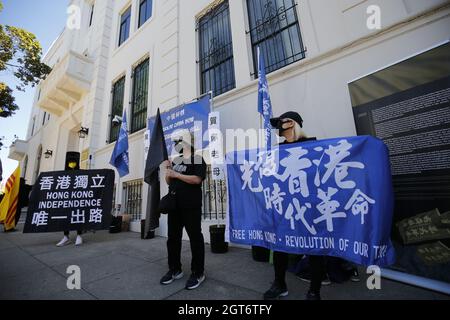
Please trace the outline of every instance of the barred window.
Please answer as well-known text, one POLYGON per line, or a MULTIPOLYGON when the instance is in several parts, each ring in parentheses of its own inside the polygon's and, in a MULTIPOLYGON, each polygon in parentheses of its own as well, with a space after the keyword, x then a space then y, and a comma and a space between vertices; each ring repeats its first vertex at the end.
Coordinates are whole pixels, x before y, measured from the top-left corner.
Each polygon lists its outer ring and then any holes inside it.
POLYGON ((110 143, 115 142, 118 138, 120 127, 113 124, 113 120, 115 116, 122 116, 124 100, 125 77, 123 77, 114 83, 112 90, 112 107, 110 119, 110 134, 109 141, 110 143))
POLYGON ((152 9, 153 1, 151 0, 140 0, 139 11, 139 20, 138 27, 141 27, 152 15, 152 9))
POLYGON ((130 31, 131 15, 131 7, 130 7, 121 15, 120 20, 120 25, 119 42, 119 46, 127 40, 129 36, 130 31))
POLYGON ((143 180, 135 180, 133 181, 125 182, 123 185, 123 193, 125 201, 125 209, 124 213, 131 215, 133 221, 141 221, 142 205, 142 194, 143 180))
POLYGON ((266 62, 266 72, 269 73, 305 58, 305 52, 301 36, 297 13, 295 0, 247 0, 247 4, 250 28, 248 32, 251 38, 255 79, 258 75, 258 66, 257 49, 259 46, 266 62))
POLYGON ((206 178, 203 183, 203 220, 215 220, 220 219, 224 220, 226 215, 226 210, 227 206, 226 199, 226 185, 224 181, 214 181, 212 178, 211 166, 207 166, 207 171, 206 178))
POLYGON ((148 79, 149 59, 147 59, 140 64, 134 69, 133 74, 133 86, 132 103, 132 107, 131 132, 133 133, 145 128, 146 124, 147 112, 148 90, 148 79))
POLYGON ((235 88, 235 79, 234 62, 228 0, 224 2, 212 9, 201 18, 199 19, 197 28, 199 35, 199 48, 200 58, 198 62, 200 70, 201 80, 201 93, 203 94, 212 91, 216 96, 235 88))

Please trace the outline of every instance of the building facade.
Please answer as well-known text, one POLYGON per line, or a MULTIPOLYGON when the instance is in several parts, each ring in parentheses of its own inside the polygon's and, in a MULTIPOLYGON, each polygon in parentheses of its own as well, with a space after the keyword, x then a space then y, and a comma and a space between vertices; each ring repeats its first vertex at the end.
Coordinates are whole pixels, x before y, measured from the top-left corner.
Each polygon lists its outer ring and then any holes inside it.
MULTIPOLYGON (((65 29, 43 60, 54 69, 37 90, 26 141, 17 141, 10 156, 21 161, 23 175, 29 184, 34 184, 39 172, 63 169, 66 151, 81 152, 82 168, 111 168, 109 162, 119 130, 111 120, 127 109, 129 122, 130 174, 122 179, 116 178, 115 204, 122 204, 121 211, 133 215, 132 231, 140 231, 140 221, 145 215, 147 188, 143 182, 144 166, 144 141, 147 119, 155 115, 158 107, 164 111, 194 99, 209 91, 214 93, 213 109, 221 113, 222 129, 248 129, 261 127, 257 108, 257 46, 265 57, 274 114, 280 114, 289 110, 296 110, 304 117, 306 134, 321 139, 355 135, 356 131, 348 85, 353 80, 433 47, 450 39, 450 2, 445 0, 418 1, 414 0, 304 0, 195 0, 72 0, 71 5, 80 10, 81 22, 79 28, 65 29), (377 8, 380 9, 381 29, 373 29, 368 21, 376 18, 377 8), (81 127, 90 131, 84 139, 79 139, 81 127)), ((204 233, 208 239, 207 226, 216 222, 216 215, 205 214, 204 233)), ((158 234, 166 235, 164 216, 158 234)), ((206 183, 205 192, 210 192, 211 184, 206 183)))

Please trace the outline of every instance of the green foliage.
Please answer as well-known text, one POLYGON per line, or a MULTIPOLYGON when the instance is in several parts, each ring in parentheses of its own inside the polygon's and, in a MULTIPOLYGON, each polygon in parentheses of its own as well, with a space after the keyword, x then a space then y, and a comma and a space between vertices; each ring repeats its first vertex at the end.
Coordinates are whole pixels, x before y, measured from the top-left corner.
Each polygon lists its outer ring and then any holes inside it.
MULTIPOLYGON (((19 83, 16 87, 17 90, 24 91, 27 86, 34 87, 51 72, 51 68, 45 64, 41 62, 42 48, 39 42, 36 38, 34 34, 23 29, 11 26, 0 24, 0 72, 13 71, 14 76, 18 79, 19 83)), ((18 107, 14 102, 13 91, 5 83, 0 83, 0 117, 8 117, 14 114, 18 107)), ((3 8, 2 1, 0 0, 0 12, 3 8)))

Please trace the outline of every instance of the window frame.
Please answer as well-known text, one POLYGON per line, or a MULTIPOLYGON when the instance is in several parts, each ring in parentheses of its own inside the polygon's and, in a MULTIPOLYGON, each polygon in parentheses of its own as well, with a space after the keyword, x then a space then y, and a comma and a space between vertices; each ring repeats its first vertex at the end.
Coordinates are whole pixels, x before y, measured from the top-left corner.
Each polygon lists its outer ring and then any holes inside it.
POLYGON ((116 115, 121 117, 124 109, 125 97, 125 89, 126 77, 127 76, 123 75, 116 80, 115 80, 112 86, 111 93, 111 101, 110 126, 108 142, 109 144, 117 141, 120 131, 120 126, 113 126, 113 120, 116 115), (117 114, 115 106, 115 102, 120 99, 122 100, 120 112, 121 113, 117 114), (122 86, 122 91, 121 98, 115 96, 118 84, 122 86))
POLYGON ((152 18, 153 14, 154 8, 153 9, 154 2, 153 0, 138 0, 139 5, 138 8, 138 29, 141 27, 148 21, 152 18), (145 7, 146 9, 143 21, 141 20, 142 16, 142 6, 145 1, 145 7), (149 10, 150 10, 149 16, 146 16, 148 12, 146 11, 149 10), (149 1, 150 1, 150 5, 149 6, 149 1))
MULTIPOLYGON (((148 108, 149 87, 150 65, 150 57, 142 58, 139 63, 134 66, 132 73, 132 88, 131 103, 130 132, 134 133, 146 128, 146 123, 148 108), (140 76, 141 68, 145 67, 146 64, 146 71, 143 75, 143 79, 137 78, 140 76), (135 109, 139 101, 146 105, 142 108, 138 110, 135 109), (144 90, 138 97, 138 90, 144 90), (143 97, 139 96, 143 94, 143 97)), ((141 71, 143 72, 145 71, 145 69, 141 71)))
MULTIPOLYGON (((261 10, 268 10, 267 8, 263 9, 270 3, 277 4, 276 0, 247 0, 245 2, 247 11, 248 29, 245 33, 249 36, 251 49, 251 54, 253 62, 253 73, 251 74, 254 78, 258 78, 258 62, 257 49, 259 45, 261 52, 264 56, 266 64, 266 74, 276 71, 302 60, 306 58, 306 49, 303 40, 298 12, 298 4, 296 0, 283 0, 283 4, 287 1, 291 1, 291 3, 287 8, 284 6, 276 7, 276 15, 271 15, 266 19, 264 19, 267 12, 261 10), (269 45, 264 45, 274 38, 281 42, 283 50, 283 59, 276 58, 272 59, 277 54, 276 50, 268 49, 269 45), (257 13, 253 12, 250 4, 254 4, 256 1, 260 4, 259 8, 263 21, 256 19, 254 26, 251 21, 257 17, 257 13), (274 22, 280 24, 278 28, 270 33, 267 33, 266 24, 274 22), (287 57, 285 49, 286 43, 291 45, 291 55, 287 57), (254 32, 264 32, 264 36, 255 39, 254 32), (294 21, 289 23, 288 11, 291 11, 294 21), (294 44, 296 35, 298 35, 298 43, 294 44), (281 27, 282 22, 280 21, 285 19, 285 26, 281 27), (284 38, 287 32, 289 42, 284 38), (299 47, 299 51, 295 50, 294 47, 299 47), (293 31, 297 34, 292 35, 293 31)), ((255 5, 252 9, 255 10, 255 5)))
POLYGON ((210 91, 213 91, 214 96, 218 96, 236 88, 236 79, 234 57, 232 30, 231 25, 229 1, 225 0, 215 6, 198 18, 196 27, 198 43, 198 52, 199 60, 197 61, 199 73, 200 89, 200 94, 205 94, 210 91), (220 46, 217 45, 220 41, 225 42, 220 46), (219 24, 221 24, 222 29, 220 34, 220 28, 219 24), (213 41, 217 41, 215 45, 213 41))
POLYGON ((132 10, 132 6, 130 5, 120 14, 119 21, 119 36, 118 47, 119 47, 129 39, 131 32, 131 24, 132 10), (124 32, 123 26, 127 23, 128 25, 126 38, 123 38, 123 30, 124 32), (124 16, 128 16, 125 18, 124 20, 124 16))

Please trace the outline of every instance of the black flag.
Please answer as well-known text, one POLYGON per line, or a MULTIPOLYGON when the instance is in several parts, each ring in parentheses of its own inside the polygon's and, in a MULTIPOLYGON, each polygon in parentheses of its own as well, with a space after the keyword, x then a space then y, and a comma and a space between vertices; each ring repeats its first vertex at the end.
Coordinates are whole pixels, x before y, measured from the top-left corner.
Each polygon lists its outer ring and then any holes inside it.
POLYGON ((147 207, 145 227, 145 236, 146 238, 149 232, 159 227, 159 221, 160 215, 158 210, 160 199, 160 192, 159 169, 162 162, 168 160, 168 156, 166 144, 164 136, 162 123, 159 109, 158 109, 154 127, 151 133, 151 138, 147 157, 144 178, 144 180, 149 186, 147 207))

